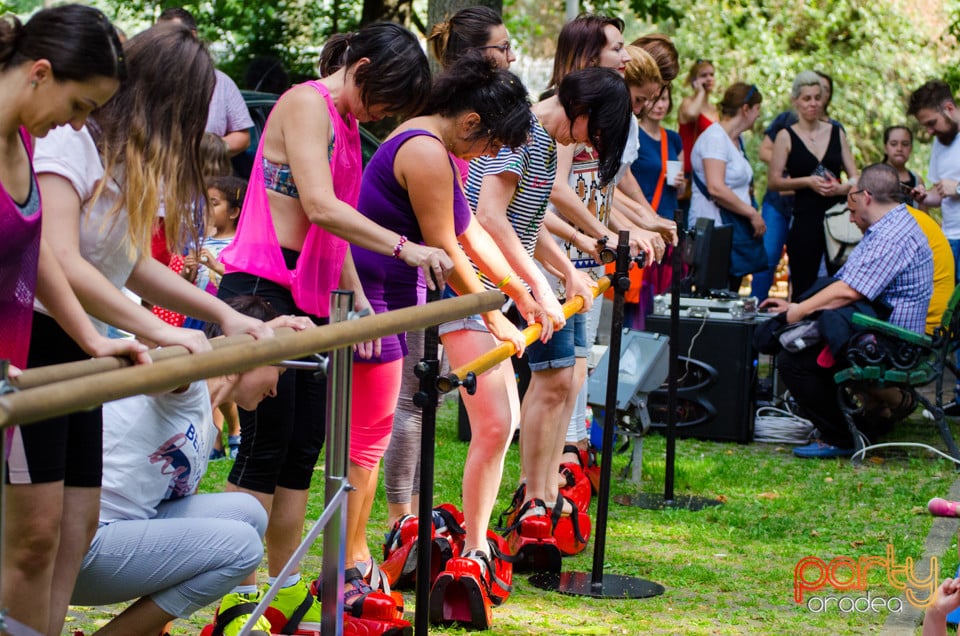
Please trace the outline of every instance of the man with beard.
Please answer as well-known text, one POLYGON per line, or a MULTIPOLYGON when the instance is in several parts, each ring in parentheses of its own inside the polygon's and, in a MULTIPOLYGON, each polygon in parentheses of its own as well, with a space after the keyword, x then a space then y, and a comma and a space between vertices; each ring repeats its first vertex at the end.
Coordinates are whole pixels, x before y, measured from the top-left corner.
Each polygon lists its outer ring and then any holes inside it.
POLYGON ((944 81, 930 80, 911 94, 906 114, 914 116, 920 125, 926 128, 927 132, 935 138, 930 158, 928 178, 932 185, 928 192, 919 187, 914 193, 916 200, 932 207, 940 206, 942 213, 942 228, 951 245, 955 262, 960 254, 960 141, 956 141, 960 116, 950 88, 944 81))
MULTIPOLYGON (((958 257, 960 253, 960 141, 956 141, 960 116, 950 88, 945 82, 931 79, 911 94, 906 114, 914 116, 934 139, 927 176, 932 188, 926 192, 921 185, 911 193, 916 201, 931 207, 941 206, 942 229, 949 242, 954 258, 956 283, 958 257)), ((945 412, 950 416, 960 415, 960 379, 957 380, 954 400, 945 406, 945 412)))

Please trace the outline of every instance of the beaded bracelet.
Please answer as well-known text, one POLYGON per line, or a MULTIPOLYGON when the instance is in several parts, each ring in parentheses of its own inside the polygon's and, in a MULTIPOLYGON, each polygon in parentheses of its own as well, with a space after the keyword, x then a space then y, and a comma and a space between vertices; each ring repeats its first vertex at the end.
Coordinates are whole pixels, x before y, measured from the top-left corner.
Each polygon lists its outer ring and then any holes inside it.
POLYGON ((401 254, 402 249, 404 245, 408 240, 406 236, 401 235, 399 240, 397 244, 393 250, 393 257, 399 259, 401 254))

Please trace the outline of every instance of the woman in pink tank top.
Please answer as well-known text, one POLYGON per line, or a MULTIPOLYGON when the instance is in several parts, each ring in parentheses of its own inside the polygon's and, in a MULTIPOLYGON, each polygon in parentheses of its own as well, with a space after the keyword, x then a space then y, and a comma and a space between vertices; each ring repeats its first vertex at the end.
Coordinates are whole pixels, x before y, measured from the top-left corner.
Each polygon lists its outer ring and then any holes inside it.
MULTIPOLYGON (((453 263, 442 249, 427 247, 374 223, 356 210, 362 168, 358 124, 391 115, 411 115, 421 110, 430 88, 429 66, 416 38, 402 26, 378 22, 352 34, 336 35, 324 45, 320 62, 322 79, 295 86, 282 95, 271 112, 259 144, 234 242, 220 254, 226 271, 217 294, 222 298, 251 293, 266 299, 280 312, 310 315, 322 323, 329 314, 329 294, 334 288, 354 290, 357 310, 369 308, 350 253, 349 243, 423 269, 428 282, 433 276, 442 285, 453 263)), ((241 442, 228 487, 254 494, 271 514, 267 538, 269 576, 276 577, 300 542, 309 486, 324 438, 325 384, 310 372, 290 371, 280 379, 276 399, 264 401, 255 412, 240 411, 241 442)), ((269 614, 284 623, 309 594, 297 571, 285 580, 269 614)), ((239 597, 254 592, 255 574, 222 601, 221 611, 241 604, 239 597)), ((301 629, 312 629, 320 620, 319 602, 311 604, 299 623, 301 629)), ((361 346, 361 354, 379 353, 379 341, 361 346)), ((348 503, 348 513, 364 506, 353 492, 348 503)), ((235 618, 237 626, 245 623, 248 611, 235 618)))

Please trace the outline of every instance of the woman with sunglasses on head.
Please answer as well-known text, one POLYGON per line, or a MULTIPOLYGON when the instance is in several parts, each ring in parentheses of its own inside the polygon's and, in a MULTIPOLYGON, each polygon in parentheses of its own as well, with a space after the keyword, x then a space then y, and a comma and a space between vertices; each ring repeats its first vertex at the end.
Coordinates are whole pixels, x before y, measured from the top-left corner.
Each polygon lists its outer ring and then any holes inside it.
POLYGON ((816 281, 825 252, 825 242, 823 224, 825 211, 841 201, 853 187, 859 174, 843 129, 831 121, 823 121, 823 89, 820 76, 813 71, 803 71, 794 79, 791 95, 799 120, 778 133, 774 145, 768 177, 768 187, 774 191, 795 191, 793 219, 787 237, 787 253, 789 258, 792 298, 798 298, 816 281), (848 177, 846 182, 839 180, 842 172, 848 177))
POLYGON ((693 185, 690 212, 690 226, 700 218, 710 219, 717 225, 735 225, 729 272, 729 290, 734 291, 739 289, 742 276, 765 262, 762 247, 762 236, 766 229, 763 219, 754 206, 750 193, 753 172, 751 164, 745 155, 741 134, 752 128, 760 114, 762 96, 756 86, 738 82, 727 89, 719 105, 720 121, 704 130, 694 145, 691 161, 693 185), (753 248, 754 260, 739 258, 737 223, 744 227, 748 221, 749 227, 741 240, 748 243, 745 249, 753 248))

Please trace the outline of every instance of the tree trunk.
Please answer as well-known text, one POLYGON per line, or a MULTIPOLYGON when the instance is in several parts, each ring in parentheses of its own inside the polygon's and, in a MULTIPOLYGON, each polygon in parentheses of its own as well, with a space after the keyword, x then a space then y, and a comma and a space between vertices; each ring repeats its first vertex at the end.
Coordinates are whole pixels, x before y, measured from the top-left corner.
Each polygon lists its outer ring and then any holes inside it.
POLYGON ((489 7, 502 14, 502 10, 503 4, 502 0, 429 0, 428 5, 428 33, 434 24, 444 21, 459 10, 467 7, 480 5, 489 7))

